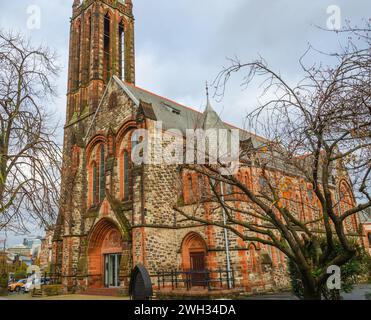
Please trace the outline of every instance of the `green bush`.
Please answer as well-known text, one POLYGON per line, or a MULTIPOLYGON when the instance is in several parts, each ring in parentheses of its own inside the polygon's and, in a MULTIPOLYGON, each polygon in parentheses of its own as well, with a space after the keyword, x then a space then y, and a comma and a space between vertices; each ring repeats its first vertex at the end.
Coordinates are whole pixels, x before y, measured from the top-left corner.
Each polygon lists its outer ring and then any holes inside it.
POLYGON ((61 285, 46 285, 42 287, 42 288, 43 295, 50 296, 55 296, 63 294, 63 286, 61 285))
POLYGON ((8 295, 8 290, 3 288, 0 288, 0 296, 4 296, 8 295))
POLYGON ((0 276, 0 296, 7 295, 8 291, 7 289, 8 285, 8 274, 6 273, 1 273, 0 276))
POLYGON ((27 278, 27 268, 28 268, 26 264, 22 262, 16 269, 14 273, 14 277, 16 281, 27 278))
MULTIPOLYGON (((361 282, 361 277, 370 274, 370 265, 371 267, 370 257, 365 252, 363 248, 356 243, 353 244, 357 252, 353 258, 341 267, 341 284, 342 288, 341 291, 337 290, 328 290, 326 284, 319 288, 323 298, 327 300, 335 300, 340 299, 341 292, 349 293, 353 290, 355 285, 361 282)), ((288 265, 292 288, 293 293, 298 297, 302 299, 304 296, 304 289, 300 274, 295 263, 289 259, 288 265)), ((339 243, 335 240, 335 249, 331 254, 330 258, 334 258, 336 256, 341 254, 343 250, 339 243)), ((326 240, 320 239, 323 251, 325 248, 326 240)), ((324 270, 320 269, 313 271, 319 274, 324 270)), ((308 250, 309 254, 310 250, 308 250)))
POLYGON ((7 288, 8 284, 8 275, 7 273, 3 273, 1 274, 0 275, 0 288, 7 288))
POLYGON ((18 270, 14 273, 14 277, 16 281, 21 280, 27 278, 27 273, 26 271, 22 271, 18 270))

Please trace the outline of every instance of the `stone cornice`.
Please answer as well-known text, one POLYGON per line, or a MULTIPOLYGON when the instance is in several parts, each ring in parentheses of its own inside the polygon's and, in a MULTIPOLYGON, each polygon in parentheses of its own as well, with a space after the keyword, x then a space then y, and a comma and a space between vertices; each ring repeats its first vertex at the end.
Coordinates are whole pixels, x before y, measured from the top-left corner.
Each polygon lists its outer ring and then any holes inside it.
MULTIPOLYGON (((120 3, 116 0, 100 0, 100 2, 108 6, 113 9, 117 10, 128 17, 133 19, 132 6, 133 5, 129 4, 123 5, 125 4, 120 3)), ((89 8, 93 3, 97 1, 98 0, 85 0, 73 13, 72 20, 76 19, 77 17, 81 15, 81 13, 89 8)))

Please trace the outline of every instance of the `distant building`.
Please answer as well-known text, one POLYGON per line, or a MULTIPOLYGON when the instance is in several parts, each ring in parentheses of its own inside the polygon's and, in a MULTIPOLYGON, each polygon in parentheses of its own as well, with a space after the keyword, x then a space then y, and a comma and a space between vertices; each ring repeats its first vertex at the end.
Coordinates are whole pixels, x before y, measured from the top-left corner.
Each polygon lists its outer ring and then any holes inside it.
POLYGON ((369 208, 359 213, 359 216, 360 222, 362 226, 362 230, 364 237, 364 244, 367 251, 368 249, 368 251, 371 256, 371 208, 369 208))
POLYGON ((33 236, 24 239, 23 244, 31 250, 31 255, 33 259, 37 259, 39 257, 42 241, 42 237, 40 236, 33 236))
POLYGON ((39 256, 40 266, 41 270, 44 271, 46 270, 51 262, 52 256, 52 245, 53 233, 53 229, 48 229, 50 230, 46 230, 46 234, 44 238, 42 239, 39 256))
POLYGON ((7 252, 14 254, 14 255, 23 256, 30 256, 31 254, 31 248, 23 244, 19 244, 19 245, 14 246, 10 248, 8 248, 7 252))
POLYGON ((31 249, 31 255, 33 259, 35 259, 39 258, 42 244, 42 240, 40 239, 34 242, 33 243, 31 249))
POLYGON ((20 261, 28 266, 31 266, 33 263, 33 258, 32 260, 31 256, 18 256, 19 261, 20 261))
POLYGON ((25 238, 24 239, 22 244, 15 245, 7 250, 11 254, 19 256, 22 261, 29 265, 30 263, 31 265, 34 260, 38 259, 40 254, 42 242, 42 237, 38 236, 33 236, 25 238))
POLYGON ((2 273, 7 269, 8 261, 8 253, 5 251, 0 251, 0 273, 2 273))
POLYGON ((3 250, 4 251, 6 247, 6 240, 4 239, 0 239, 0 250, 3 250))
POLYGON ((28 256, 23 256, 10 252, 7 250, 0 250, 0 273, 14 272, 15 269, 23 263, 27 265, 31 265, 32 263, 32 259, 28 256))
POLYGON ((7 258, 8 264, 14 264, 14 263, 17 259, 19 260, 18 258, 19 256, 13 253, 11 253, 8 251, 6 251, 7 255, 7 258))

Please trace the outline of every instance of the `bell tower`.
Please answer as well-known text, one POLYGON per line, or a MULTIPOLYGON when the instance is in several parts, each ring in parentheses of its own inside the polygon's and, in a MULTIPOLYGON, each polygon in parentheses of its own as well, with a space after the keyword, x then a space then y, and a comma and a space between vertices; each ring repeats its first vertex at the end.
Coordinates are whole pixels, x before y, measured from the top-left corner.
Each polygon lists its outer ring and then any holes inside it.
MULTIPOLYGON (((87 247, 85 224, 85 214, 87 210, 86 192, 87 186, 86 154, 84 137, 106 88, 113 75, 133 84, 135 83, 134 25, 132 0, 73 0, 72 15, 70 22, 70 36, 66 123, 64 129, 63 162, 59 213, 54 232, 53 243, 53 272, 61 273, 64 286, 69 290, 77 286, 72 276, 77 274, 81 277, 86 277, 87 271, 83 262, 86 257, 87 247)), ((81 283, 86 283, 84 278, 81 283)))
POLYGON ((68 84, 67 101, 67 125, 74 123, 95 112, 105 88, 111 77, 115 75, 127 82, 134 84, 135 80, 134 22, 132 0, 73 0, 73 12, 70 25, 70 38, 68 84))

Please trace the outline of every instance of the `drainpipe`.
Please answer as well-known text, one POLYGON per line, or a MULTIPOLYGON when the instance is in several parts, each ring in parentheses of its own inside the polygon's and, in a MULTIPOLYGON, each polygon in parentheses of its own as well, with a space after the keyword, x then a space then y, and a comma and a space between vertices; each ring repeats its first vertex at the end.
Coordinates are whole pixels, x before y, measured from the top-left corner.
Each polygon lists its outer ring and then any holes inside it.
MULTIPOLYGON (((230 289, 232 288, 231 269, 231 263, 230 256, 229 243, 228 232, 227 228, 224 228, 225 248, 226 252, 227 270, 228 288, 230 289)), ((225 209, 223 206, 222 210, 224 227, 225 226, 227 225, 227 218, 225 209)), ((221 199, 223 203, 224 201, 224 184, 225 183, 221 182, 221 199)))

